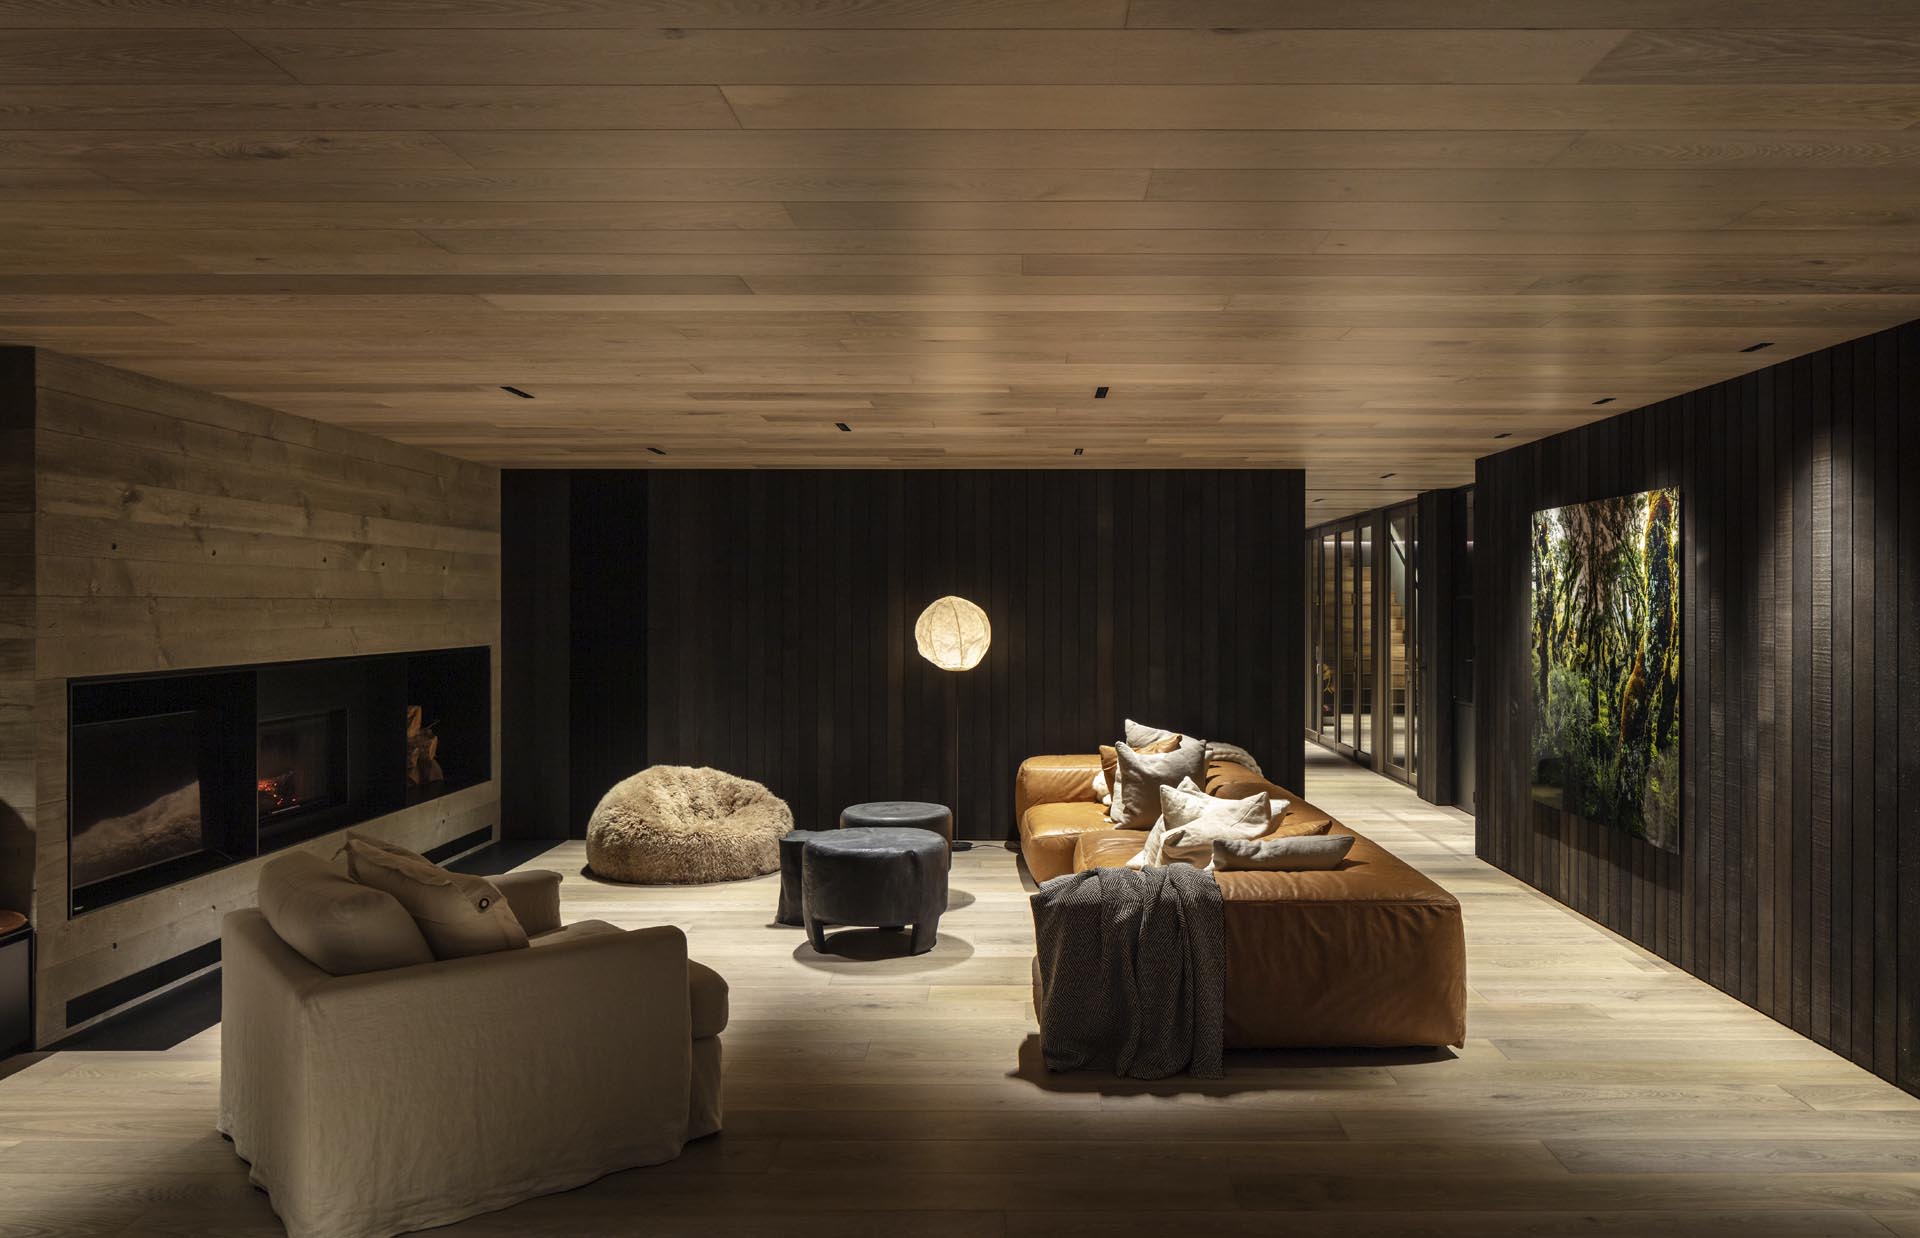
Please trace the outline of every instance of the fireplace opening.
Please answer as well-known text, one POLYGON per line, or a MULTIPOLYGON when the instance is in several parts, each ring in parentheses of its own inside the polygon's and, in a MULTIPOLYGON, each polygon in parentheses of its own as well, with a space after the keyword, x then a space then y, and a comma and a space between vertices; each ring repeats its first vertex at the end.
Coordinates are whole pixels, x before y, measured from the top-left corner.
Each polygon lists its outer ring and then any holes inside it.
POLYGON ((348 799, 347 711, 343 708, 262 722, 258 725, 256 756, 256 815, 260 825, 278 824, 304 815, 340 807, 348 799))
POLYGON ((207 848, 201 798, 201 728, 199 711, 189 710, 73 726, 69 741, 72 781, 70 815, 70 885, 76 888, 135 874, 196 856, 207 848))

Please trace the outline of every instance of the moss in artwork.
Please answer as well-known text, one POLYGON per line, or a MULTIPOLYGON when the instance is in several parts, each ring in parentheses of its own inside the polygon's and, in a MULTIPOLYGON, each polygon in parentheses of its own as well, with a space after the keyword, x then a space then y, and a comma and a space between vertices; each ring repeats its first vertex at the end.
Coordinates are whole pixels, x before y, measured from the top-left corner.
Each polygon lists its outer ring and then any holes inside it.
POLYGON ((1666 850, 1680 849, 1680 634, 1679 495, 1671 488, 1537 512, 1532 527, 1532 759, 1535 796, 1577 815, 1627 830, 1666 850))

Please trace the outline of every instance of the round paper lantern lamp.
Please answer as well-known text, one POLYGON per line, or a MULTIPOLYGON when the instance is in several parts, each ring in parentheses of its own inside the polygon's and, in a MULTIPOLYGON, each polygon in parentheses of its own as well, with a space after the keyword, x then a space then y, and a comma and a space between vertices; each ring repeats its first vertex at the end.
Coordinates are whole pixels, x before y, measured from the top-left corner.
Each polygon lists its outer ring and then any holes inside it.
POLYGON ((914 630, 917 649, 920 655, 939 668, 955 672, 968 670, 978 665, 988 650, 991 640, 991 627, 986 613, 976 604, 958 596, 945 596, 930 604, 918 617, 914 630))

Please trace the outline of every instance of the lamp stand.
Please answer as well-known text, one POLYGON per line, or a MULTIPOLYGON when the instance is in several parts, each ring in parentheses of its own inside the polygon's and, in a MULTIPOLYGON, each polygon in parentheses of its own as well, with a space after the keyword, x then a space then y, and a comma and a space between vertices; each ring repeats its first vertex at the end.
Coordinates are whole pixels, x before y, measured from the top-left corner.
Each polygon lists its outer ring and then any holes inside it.
POLYGON ((959 673, 949 675, 949 728, 952 745, 952 793, 954 836, 951 843, 954 852, 971 851, 973 842, 958 837, 958 831, 962 820, 960 798, 961 791, 959 705, 959 673))

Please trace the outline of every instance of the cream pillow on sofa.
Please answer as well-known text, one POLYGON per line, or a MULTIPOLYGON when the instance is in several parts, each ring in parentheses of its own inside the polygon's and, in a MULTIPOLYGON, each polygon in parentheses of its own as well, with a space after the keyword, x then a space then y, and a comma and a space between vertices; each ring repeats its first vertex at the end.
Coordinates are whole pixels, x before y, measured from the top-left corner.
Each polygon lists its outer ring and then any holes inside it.
POLYGON ((392 895, 352 880, 344 871, 311 853, 293 850, 268 860, 260 869, 257 899, 259 909, 276 936, 315 966, 332 975, 349 975, 432 962, 434 955, 414 920, 392 895))
POLYGON ((528 947, 528 937, 501 891, 483 877, 451 872, 402 847, 350 832, 346 842, 349 872, 358 883, 390 893, 413 918, 436 959, 450 959, 528 947))
POLYGON ((1262 791, 1236 801, 1207 795, 1189 779, 1179 786, 1159 788, 1163 815, 1150 832, 1141 852, 1129 861, 1129 867, 1145 867, 1179 863, 1211 867, 1214 842, 1253 840, 1268 831, 1272 819, 1268 793, 1262 791))

